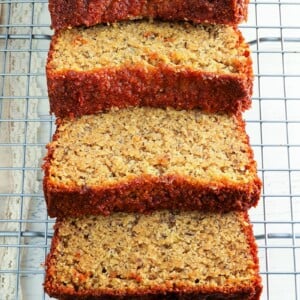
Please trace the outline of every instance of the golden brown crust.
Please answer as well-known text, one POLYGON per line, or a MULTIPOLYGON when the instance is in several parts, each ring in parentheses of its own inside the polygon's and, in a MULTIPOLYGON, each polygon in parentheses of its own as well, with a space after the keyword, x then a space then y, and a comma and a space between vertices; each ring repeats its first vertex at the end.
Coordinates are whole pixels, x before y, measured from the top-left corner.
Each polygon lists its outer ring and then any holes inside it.
MULTIPOLYGON (((50 105, 50 111, 58 117, 82 116, 108 110, 112 107, 126 108, 131 106, 170 107, 178 109, 199 109, 211 113, 235 113, 242 112, 250 108, 253 88, 253 79, 252 60, 248 49, 245 49, 244 55, 246 59, 246 64, 240 67, 240 74, 211 73, 189 68, 177 69, 164 64, 159 64, 150 68, 140 64, 128 66, 104 68, 91 71, 80 71, 66 70, 56 71, 52 69, 51 63, 54 52, 54 46, 59 36, 58 32, 53 38, 50 47, 46 69, 48 90, 50 105)), ((244 41, 240 31, 235 30, 242 45, 244 41)))
POLYGON ((97 0, 75 0, 71 1, 63 0, 51 0, 49 3, 49 10, 51 15, 52 25, 51 25, 54 30, 82 25, 89 26, 101 23, 111 23, 123 20, 144 18, 155 18, 172 21, 177 20, 186 20, 198 23, 225 24, 233 25, 247 20, 248 4, 248 0, 219 0, 215 1, 203 0, 194 0, 190 1, 186 0, 160 1, 162 0, 133 0, 127 1, 105 0, 101 1, 97 0))
POLYGON ((55 254, 55 250, 59 243, 59 231, 62 219, 58 219, 55 225, 55 230, 54 237, 52 241, 50 253, 49 253, 45 264, 46 270, 46 277, 44 285, 45 291, 51 296, 62 300, 77 299, 87 299, 91 300, 98 299, 137 299, 141 300, 168 299, 216 299, 259 300, 262 290, 262 283, 259 274, 258 250, 253 233, 253 228, 250 222, 249 217, 247 212, 241 213, 241 218, 245 220, 241 225, 241 229, 245 235, 253 260, 253 264, 254 276, 248 285, 237 285, 211 288, 205 287, 191 287, 184 285, 173 285, 167 288, 166 287, 154 286, 151 288, 140 288, 137 290, 128 290, 125 294, 117 290, 87 290, 77 291, 71 288, 63 287, 60 285, 55 283, 51 270, 52 270, 51 266, 56 259, 55 254))
POLYGON ((132 106, 169 107, 173 107, 177 109, 193 109, 198 108, 209 113, 221 112, 236 113, 250 108, 251 103, 252 85, 252 81, 245 77, 237 76, 203 73, 190 70, 176 72, 165 67, 145 73, 143 68, 136 67, 131 69, 127 68, 122 69, 98 70, 94 72, 74 72, 70 71, 57 73, 47 71, 48 89, 51 112, 55 114, 57 117, 78 116, 95 113, 108 110, 112 107, 126 108, 132 106))
POLYGON ((195 291, 191 292, 187 291, 183 292, 180 291, 176 292, 170 292, 160 293, 160 291, 154 294, 152 294, 156 291, 145 291, 145 294, 141 295, 106 295, 108 294, 101 295, 92 293, 88 295, 77 295, 77 293, 61 296, 62 293, 69 293, 67 290, 65 291, 58 290, 51 294, 52 296, 57 298, 60 300, 119 300, 123 299, 130 300, 199 300, 216 299, 220 300, 224 299, 237 300, 259 300, 261 292, 261 287, 257 285, 255 292, 251 289, 247 288, 241 289, 237 292, 233 290, 229 290, 225 292, 217 292, 207 291, 199 292, 195 291))
MULTIPOLYGON (((254 266, 253 268, 257 271, 257 274, 259 274, 259 266, 258 251, 253 231, 253 225, 251 224, 249 216, 247 212, 244 212, 244 217, 245 221, 243 229, 247 238, 247 241, 250 247, 251 254, 253 258, 254 266)), ((260 276, 256 276, 255 280, 256 280, 255 286, 255 290, 256 292, 251 299, 255 300, 259 300, 262 292, 262 280, 260 276)))
POLYGON ((144 176, 127 183, 117 184, 112 187, 94 188, 84 187, 52 186, 46 173, 44 180, 44 189, 49 217, 80 216, 88 214, 102 214, 106 215, 117 211, 146 213, 158 209, 171 209, 211 211, 226 212, 233 210, 243 211, 257 205, 260 195, 260 190, 261 184, 259 178, 250 184, 238 185, 231 185, 224 183, 213 187, 199 183, 192 184, 184 179, 177 176, 170 176, 155 178, 144 176))

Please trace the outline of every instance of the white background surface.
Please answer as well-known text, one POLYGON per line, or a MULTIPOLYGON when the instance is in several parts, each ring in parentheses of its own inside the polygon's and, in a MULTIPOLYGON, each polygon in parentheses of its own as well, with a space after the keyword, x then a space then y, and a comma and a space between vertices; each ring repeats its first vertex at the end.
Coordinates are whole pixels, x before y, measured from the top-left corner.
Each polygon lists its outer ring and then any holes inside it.
MULTIPOLYGON (((0 32, 0 92, 0 114, 1 118, 0 127, 0 299, 45 299, 42 286, 44 277, 43 264, 50 240, 47 236, 51 231, 53 220, 47 219, 41 185, 42 175, 40 169, 45 144, 50 140, 53 127, 48 113, 49 109, 45 82, 44 69, 49 41, 39 34, 51 34, 49 27, 50 22, 46 2, 14 2, 10 6, 8 1, 0 0, 1 23, 0 32), (19 35, 7 38, 7 33, 19 35)), ((245 113, 247 128, 264 184, 263 196, 257 208, 250 210, 259 247, 259 255, 264 286, 263 299, 279 300, 284 299, 294 300, 300 298, 300 20, 300 1, 253 1, 249 6, 249 21, 241 27, 247 41, 251 42, 252 54, 256 76, 252 110, 245 113)))

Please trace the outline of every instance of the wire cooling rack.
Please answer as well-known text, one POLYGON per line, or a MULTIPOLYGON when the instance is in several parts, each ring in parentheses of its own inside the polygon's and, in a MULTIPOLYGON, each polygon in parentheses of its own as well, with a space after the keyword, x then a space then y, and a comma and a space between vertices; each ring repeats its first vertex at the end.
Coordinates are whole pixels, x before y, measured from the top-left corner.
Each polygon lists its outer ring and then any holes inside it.
MULTIPOLYGON (((51 138, 54 128, 53 118, 49 114, 49 109, 44 68, 51 34, 48 2, 41 0, 22 0, 16 1, 0 0, 0 300, 25 299, 49 299, 44 293, 42 285, 44 278, 43 263, 50 245, 54 221, 47 217, 41 184, 42 178, 41 166, 46 144, 51 138)), ((262 299, 300 299, 300 25, 300 0, 288 1, 260 0, 250 2, 248 22, 240 27, 252 48, 255 74, 255 86, 252 109, 245 113, 247 128, 259 167, 259 172, 264 184, 262 198, 258 207, 250 211, 259 250, 260 264, 264 287, 262 299)))

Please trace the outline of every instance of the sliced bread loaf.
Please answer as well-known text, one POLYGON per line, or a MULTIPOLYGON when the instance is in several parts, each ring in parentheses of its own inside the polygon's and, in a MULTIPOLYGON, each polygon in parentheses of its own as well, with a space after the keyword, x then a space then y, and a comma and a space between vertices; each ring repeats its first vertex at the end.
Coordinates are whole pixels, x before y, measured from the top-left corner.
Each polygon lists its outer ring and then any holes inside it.
POLYGON ((233 112, 242 111, 250 107, 253 81, 252 70, 252 64, 249 47, 244 41, 240 32, 233 27, 221 25, 193 25, 188 23, 135 21, 108 25, 101 25, 89 28, 76 28, 57 32, 53 37, 50 48, 46 70, 51 113, 52 111, 57 117, 78 116, 108 110, 113 106, 121 108, 131 106, 174 107, 180 109, 188 109, 199 108, 208 112, 233 112))
POLYGON ((258 273, 258 265, 257 250, 247 213, 209 214, 194 212, 181 212, 157 211, 148 215, 117 213, 108 217, 100 216, 59 220, 55 226, 55 232, 50 251, 46 264, 45 290, 51 296, 61 299, 216 299, 225 299, 252 300, 259 299, 261 291, 261 280, 258 273))
POLYGON ((52 142, 48 146, 48 152, 44 166, 44 190, 50 217, 65 216, 77 216, 87 214, 108 214, 113 211, 147 212, 155 209, 172 208, 223 211, 247 209, 256 204, 260 196, 261 183, 257 175, 256 165, 241 116, 206 114, 196 110, 182 111, 144 107, 140 108, 135 107, 121 110, 115 110, 97 115, 89 115, 74 119, 58 119, 58 126, 52 142))
POLYGON ((49 0, 49 9, 51 16, 51 24, 53 29, 60 29, 82 25, 89 26, 104 22, 113 23, 120 20, 137 19, 144 17, 149 18, 158 18, 166 20, 188 20, 197 23, 226 24, 230 24, 234 25, 247 19, 248 5, 248 0, 216 0, 212 1, 208 0, 137 0, 76 0, 71 1, 59 0, 49 0))

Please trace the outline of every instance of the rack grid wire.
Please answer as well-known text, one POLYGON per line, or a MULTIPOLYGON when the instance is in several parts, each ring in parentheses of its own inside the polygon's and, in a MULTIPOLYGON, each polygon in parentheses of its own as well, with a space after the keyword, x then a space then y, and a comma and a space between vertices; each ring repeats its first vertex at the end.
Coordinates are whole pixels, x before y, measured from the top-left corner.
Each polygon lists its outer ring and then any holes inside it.
MULTIPOLYGON (((44 270, 43 264, 51 242, 54 220, 48 219, 42 189, 42 175, 41 166, 46 144, 50 141, 55 128, 54 119, 49 113, 45 74, 45 65, 51 34, 47 0, 0 0, 0 299, 50 299, 43 291, 44 270)), ((248 23, 239 26, 251 47, 255 74, 255 83, 252 108, 244 114, 247 124, 247 129, 259 168, 259 174, 263 181, 264 187, 259 206, 249 211, 259 249, 260 269, 264 287, 262 299, 284 299, 295 300, 300 299, 300 21, 300 0, 252 0, 249 5, 248 23)))

